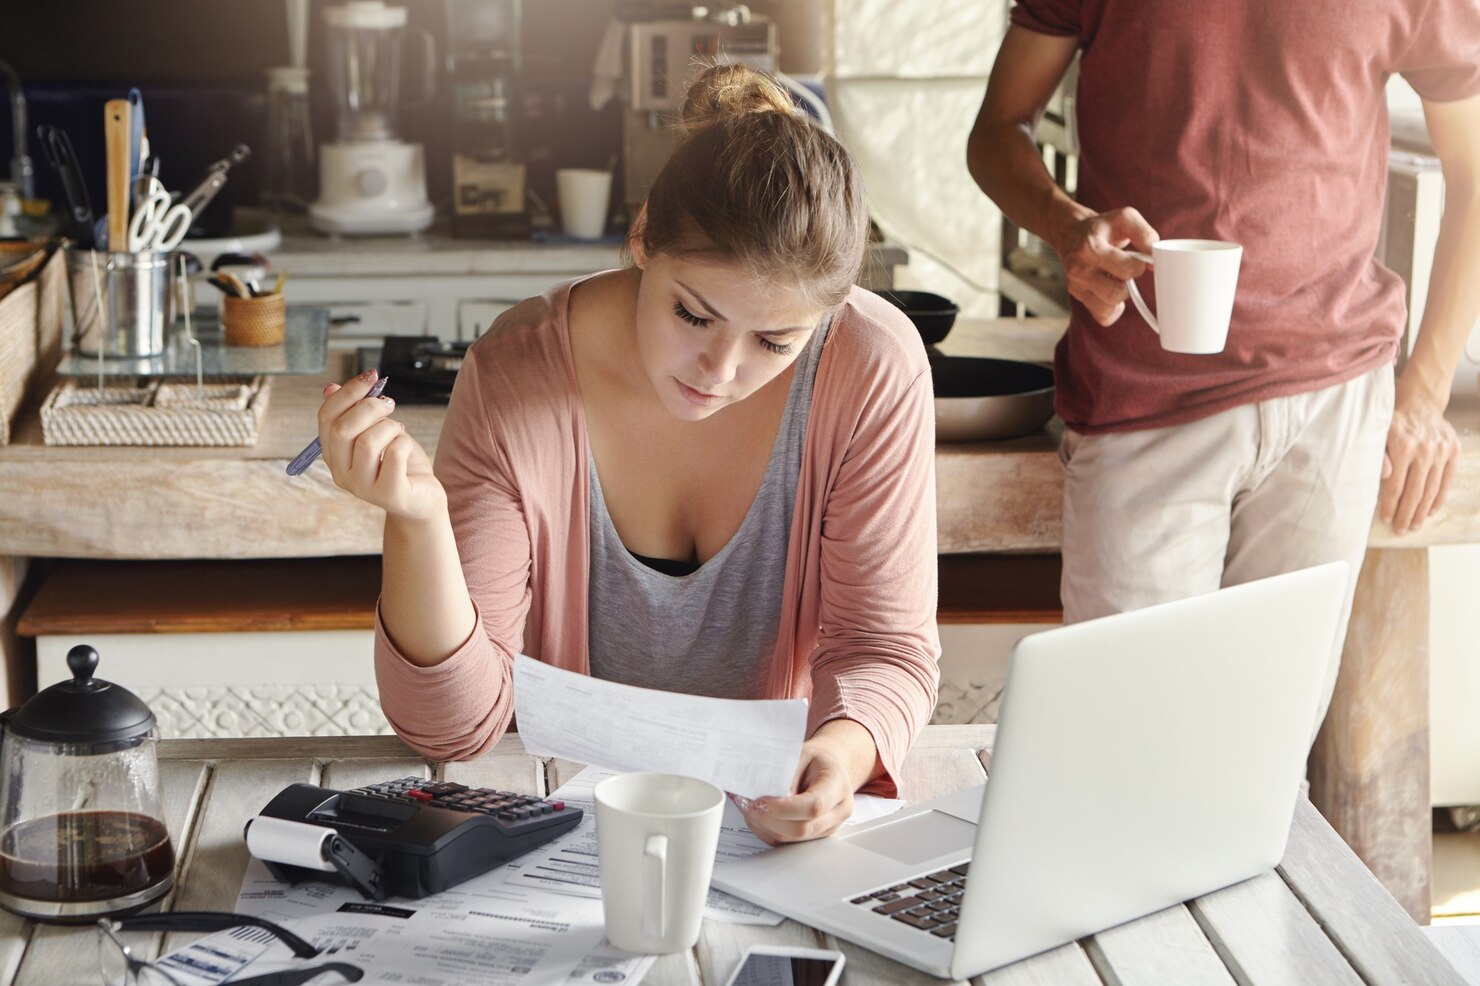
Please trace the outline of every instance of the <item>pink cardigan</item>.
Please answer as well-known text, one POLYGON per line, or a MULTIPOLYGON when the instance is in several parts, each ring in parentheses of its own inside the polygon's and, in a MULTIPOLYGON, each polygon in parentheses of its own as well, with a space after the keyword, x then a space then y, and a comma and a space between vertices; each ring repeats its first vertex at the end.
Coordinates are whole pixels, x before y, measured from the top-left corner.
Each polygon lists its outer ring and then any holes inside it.
MULTIPOLYGON (((937 572, 933 402, 930 370, 917 331, 898 310, 866 290, 854 288, 828 332, 815 383, 791 530, 777 645, 767 664, 768 698, 810 698, 808 736, 827 720, 847 716, 871 731, 887 774, 867 789, 890 795, 909 746, 933 712, 938 687, 937 572)), ((433 760, 465 759, 487 751, 511 725, 513 658, 519 651, 560 667, 588 674, 589 503, 587 434, 571 354, 567 316, 572 281, 508 310, 469 350, 456 383, 435 456, 435 472, 446 489, 461 561, 479 623, 469 640, 441 664, 424 669, 402 658, 377 618, 375 665, 383 711, 395 731, 418 752, 433 760)))

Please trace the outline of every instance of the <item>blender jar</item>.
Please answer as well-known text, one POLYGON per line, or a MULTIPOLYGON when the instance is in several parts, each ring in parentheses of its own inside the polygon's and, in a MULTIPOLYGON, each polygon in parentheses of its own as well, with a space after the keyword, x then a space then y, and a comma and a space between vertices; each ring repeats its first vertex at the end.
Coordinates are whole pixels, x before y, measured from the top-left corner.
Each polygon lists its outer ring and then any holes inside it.
POLYGON ((342 6, 329 8, 324 12, 328 33, 329 74, 338 109, 337 134, 340 141, 394 139, 400 75, 400 42, 407 18, 405 8, 388 7, 379 0, 352 0, 342 6))

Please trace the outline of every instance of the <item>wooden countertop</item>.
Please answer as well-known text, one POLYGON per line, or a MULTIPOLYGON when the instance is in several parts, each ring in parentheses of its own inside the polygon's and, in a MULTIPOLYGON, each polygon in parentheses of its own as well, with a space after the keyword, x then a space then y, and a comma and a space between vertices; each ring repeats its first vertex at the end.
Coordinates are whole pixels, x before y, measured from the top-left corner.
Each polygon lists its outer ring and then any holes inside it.
MULTIPOLYGON (((101 558, 249 558, 379 554, 382 513, 338 490, 322 465, 293 481, 284 475, 284 466, 314 434, 314 416, 326 378, 286 377, 275 380, 269 412, 256 447, 230 449, 45 447, 34 407, 21 419, 12 445, 0 448, 0 555, 101 558)), ((1061 531, 1062 477, 1056 454, 1058 421, 1043 432, 1007 442, 939 445, 937 455, 940 552, 1051 552, 1058 548, 1061 531)), ((1374 524, 1372 542, 1377 547, 1413 547, 1445 543, 1480 543, 1480 396, 1456 396, 1451 412, 1465 448, 1447 509, 1419 532, 1398 538, 1384 524, 1374 524)), ((955 355, 984 355, 1046 361, 1065 323, 1054 319, 961 320, 941 348, 955 355)), ((407 406, 397 412, 430 453, 434 449, 444 410, 441 406, 407 406)))

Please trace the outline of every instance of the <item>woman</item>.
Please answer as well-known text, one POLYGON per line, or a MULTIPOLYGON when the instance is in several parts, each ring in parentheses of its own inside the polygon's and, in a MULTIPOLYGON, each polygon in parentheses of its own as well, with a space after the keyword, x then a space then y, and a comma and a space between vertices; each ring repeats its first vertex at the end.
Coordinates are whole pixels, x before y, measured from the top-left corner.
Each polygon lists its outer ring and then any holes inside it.
POLYGON ((697 80, 683 113, 688 131, 659 175, 629 238, 634 264, 558 286, 504 314, 467 352, 432 464, 382 398, 366 399, 374 372, 329 388, 318 419, 324 455, 337 484, 387 512, 375 659, 382 705, 394 729, 421 754, 441 760, 475 757, 498 740, 512 718, 512 660, 521 651, 552 664, 629 684, 732 698, 810 698, 808 734, 792 795, 761 799, 744 810, 752 831, 772 844, 828 835, 846 820, 859 787, 889 795, 908 747, 933 710, 938 680, 933 404, 929 368, 916 330, 895 308, 855 286, 868 235, 866 207, 855 167, 839 143, 811 127, 777 85, 741 66, 717 66, 697 80))

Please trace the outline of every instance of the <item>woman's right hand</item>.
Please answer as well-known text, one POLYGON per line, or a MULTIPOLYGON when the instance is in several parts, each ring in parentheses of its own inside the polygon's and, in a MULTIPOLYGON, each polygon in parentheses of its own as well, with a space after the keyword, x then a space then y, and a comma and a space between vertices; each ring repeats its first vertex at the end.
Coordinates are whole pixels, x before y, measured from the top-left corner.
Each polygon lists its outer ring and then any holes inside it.
POLYGON ((317 414, 322 455, 337 485, 362 500, 385 510, 389 516, 415 522, 430 520, 446 510, 446 493, 435 476, 426 452, 407 432, 404 424, 389 417, 395 406, 391 397, 367 397, 378 375, 373 368, 341 385, 330 383, 324 390, 325 399, 317 414))

